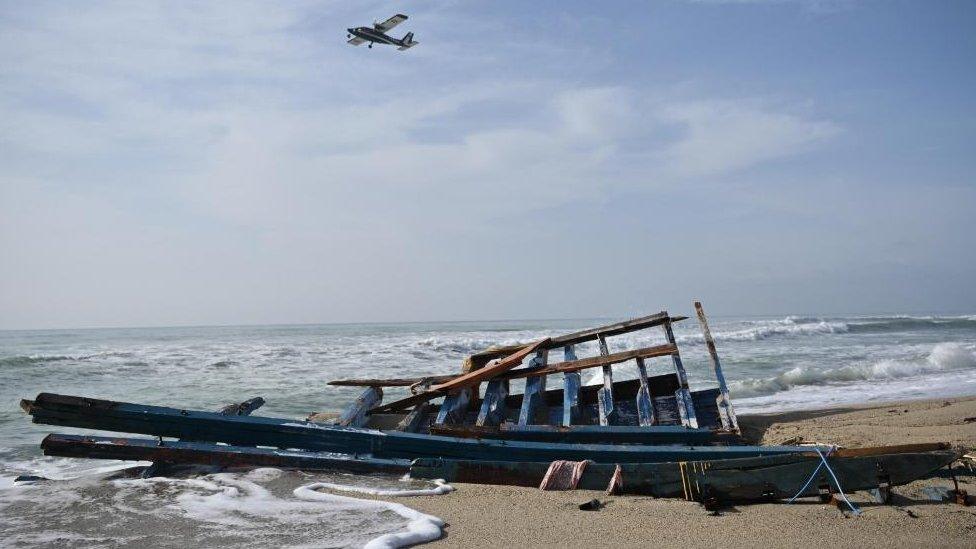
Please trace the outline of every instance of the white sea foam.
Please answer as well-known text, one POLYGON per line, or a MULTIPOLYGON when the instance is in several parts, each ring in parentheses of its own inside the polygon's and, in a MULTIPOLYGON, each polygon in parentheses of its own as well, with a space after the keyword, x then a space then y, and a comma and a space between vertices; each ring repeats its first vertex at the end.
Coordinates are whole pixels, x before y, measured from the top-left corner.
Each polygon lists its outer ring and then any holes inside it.
POLYGON ((442 481, 436 481, 433 488, 409 490, 380 489, 364 485, 349 485, 330 482, 316 482, 293 489, 294 500, 279 497, 261 483, 278 480, 285 472, 271 468, 262 468, 243 473, 219 473, 196 478, 180 478, 158 477, 146 479, 122 479, 113 481, 112 485, 120 491, 117 500, 129 500, 135 491, 151 498, 164 498, 162 509, 196 521, 222 526, 233 531, 246 532, 265 524, 294 527, 302 525, 331 524, 346 529, 344 534, 333 533, 347 538, 346 544, 363 535, 375 535, 399 526, 379 517, 379 512, 390 511, 407 521, 403 531, 382 534, 366 543, 366 547, 398 547, 420 543, 440 538, 443 521, 400 504, 325 493, 319 490, 354 492, 383 497, 428 496, 448 493, 454 489, 442 481), (357 532, 354 525, 365 519, 371 524, 369 530, 357 532))
POLYGON ((323 488, 338 491, 359 493, 382 497, 405 497, 422 496, 443 495, 451 492, 455 489, 442 479, 433 480, 435 487, 424 489, 400 490, 380 489, 364 486, 335 484, 322 482, 316 483, 319 488, 323 488))
POLYGON ((437 517, 425 514, 400 504, 389 502, 364 500, 320 492, 319 489, 337 489, 335 484, 328 483, 314 483, 294 489, 294 493, 298 498, 313 501, 319 501, 331 503, 346 503, 353 502, 380 507, 393 512, 409 521, 405 531, 386 534, 373 539, 365 545, 365 549, 392 549, 432 541, 441 537, 444 521, 437 517))

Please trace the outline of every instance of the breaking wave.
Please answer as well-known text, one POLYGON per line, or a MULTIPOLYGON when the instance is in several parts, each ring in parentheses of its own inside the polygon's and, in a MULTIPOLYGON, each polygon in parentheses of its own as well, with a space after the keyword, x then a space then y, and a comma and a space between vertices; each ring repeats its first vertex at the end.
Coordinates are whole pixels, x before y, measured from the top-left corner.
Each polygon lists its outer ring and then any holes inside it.
POLYGON ((37 355, 32 355, 28 356, 15 356, 0 358, 0 367, 9 367, 27 366, 35 364, 41 364, 51 362, 56 362, 70 360, 76 360, 75 357, 60 355, 47 356, 37 355))
POLYGON ((0 367, 15 367, 28 366, 36 364, 45 364, 54 362, 75 361, 88 361, 104 359, 121 358, 130 358, 135 355, 130 352, 122 352, 105 352, 86 355, 21 355, 5 357, 0 358, 0 367))
POLYGON ((814 386, 876 380, 887 380, 911 377, 924 374, 937 373, 959 370, 976 369, 976 348, 955 343, 948 342, 936 344, 927 355, 914 360, 885 360, 869 363, 852 364, 835 368, 823 369, 808 367, 797 367, 769 378, 734 381, 730 384, 730 390, 735 397, 744 398, 766 395, 788 390, 798 386, 814 386))
POLYGON ((849 328, 852 333, 886 332, 912 330, 940 330, 956 328, 967 328, 976 329, 976 315, 946 316, 920 316, 899 315, 884 317, 865 317, 849 320, 849 328))
MULTIPOLYGON (((846 322, 792 317, 788 317, 782 320, 757 322, 754 326, 737 330, 713 332, 713 338, 717 341, 756 341, 775 336, 802 336, 824 334, 847 333, 850 327, 846 322)), ((678 344, 704 344, 704 337, 700 334, 676 336, 678 344)))

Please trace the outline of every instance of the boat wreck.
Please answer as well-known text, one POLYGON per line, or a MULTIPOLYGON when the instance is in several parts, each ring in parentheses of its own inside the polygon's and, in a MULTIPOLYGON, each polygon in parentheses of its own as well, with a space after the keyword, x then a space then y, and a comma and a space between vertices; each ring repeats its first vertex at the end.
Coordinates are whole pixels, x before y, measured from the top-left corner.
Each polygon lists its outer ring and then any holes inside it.
POLYGON ((716 348, 700 303, 694 304, 717 387, 691 390, 671 325, 687 318, 660 313, 519 345, 489 349, 466 358, 459 373, 416 378, 336 380, 329 384, 364 388, 362 394, 341 415, 313 414, 302 420, 252 416, 265 400, 256 398, 215 411, 200 411, 44 393, 20 403, 35 423, 151 436, 157 438, 126 438, 50 433, 40 445, 46 455, 85 458, 154 461, 149 476, 161 466, 191 464, 231 467, 271 466, 315 470, 408 473, 419 478, 443 478, 450 481, 537 486, 545 485, 556 463, 575 462, 573 488, 595 488, 699 501, 773 499, 821 494, 830 491, 888 488, 926 476, 954 462, 961 454, 944 444, 837 450, 824 446, 756 446, 742 438, 716 348), (611 351, 610 338, 644 330, 660 330, 661 344, 611 351), (603 383, 583 386, 580 372, 598 368, 603 383), (614 379, 616 366, 636 365, 636 379, 614 379), (384 389, 409 388, 409 396, 383 403, 384 389), (589 343, 598 353, 580 359, 578 348, 589 343), (671 372, 651 375, 649 369, 663 361, 671 372), (516 383, 525 385, 520 393, 510 391, 516 383), (822 461, 834 481, 820 472, 822 461))

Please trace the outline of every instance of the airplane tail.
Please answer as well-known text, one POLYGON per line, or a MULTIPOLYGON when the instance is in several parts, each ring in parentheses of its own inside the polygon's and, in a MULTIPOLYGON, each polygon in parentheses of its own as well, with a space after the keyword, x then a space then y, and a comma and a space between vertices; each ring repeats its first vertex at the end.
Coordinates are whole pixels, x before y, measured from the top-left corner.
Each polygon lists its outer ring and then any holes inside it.
POLYGON ((414 46, 420 43, 413 41, 414 32, 408 32, 401 41, 401 46, 397 49, 402 51, 414 46))

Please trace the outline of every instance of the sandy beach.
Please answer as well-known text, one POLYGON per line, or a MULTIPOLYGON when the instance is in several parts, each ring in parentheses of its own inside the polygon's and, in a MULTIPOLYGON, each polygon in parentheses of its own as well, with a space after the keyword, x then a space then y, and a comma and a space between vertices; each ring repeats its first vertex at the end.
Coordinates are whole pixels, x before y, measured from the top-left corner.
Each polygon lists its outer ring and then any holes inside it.
MULTIPOLYGON (((712 517, 698 503, 629 496, 607 496, 600 492, 543 492, 536 489, 458 484, 454 493, 438 497, 401 499, 402 503, 447 521, 446 535, 431 546, 444 547, 558 546, 563 547, 676 547, 701 546, 752 547, 855 547, 874 546, 897 547, 973 547, 976 543, 976 508, 933 501, 925 492, 926 487, 951 487, 950 479, 935 478, 896 488, 891 505, 876 504, 868 493, 857 493, 851 498, 864 512, 858 517, 812 499, 795 504, 766 504, 736 505, 712 517), (600 511, 580 511, 577 505, 595 497, 607 504, 600 511)), ((976 447, 976 421, 965 421, 976 416, 976 397, 872 404, 868 406, 747 416, 740 418, 747 434, 767 445, 798 438, 850 447, 944 441, 970 448, 976 447)), ((976 476, 959 476, 961 488, 976 494, 976 476)))

